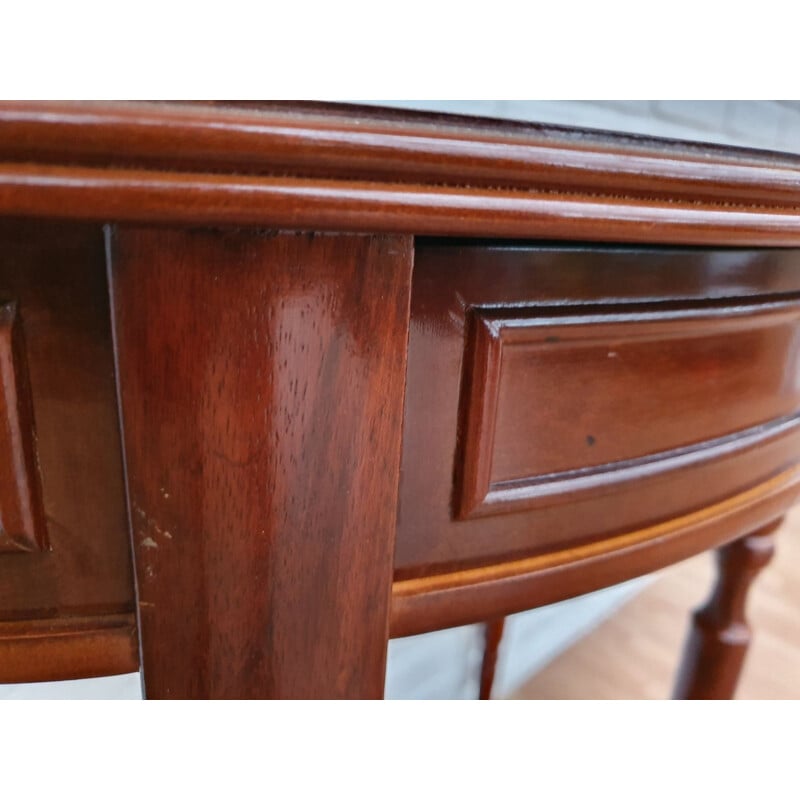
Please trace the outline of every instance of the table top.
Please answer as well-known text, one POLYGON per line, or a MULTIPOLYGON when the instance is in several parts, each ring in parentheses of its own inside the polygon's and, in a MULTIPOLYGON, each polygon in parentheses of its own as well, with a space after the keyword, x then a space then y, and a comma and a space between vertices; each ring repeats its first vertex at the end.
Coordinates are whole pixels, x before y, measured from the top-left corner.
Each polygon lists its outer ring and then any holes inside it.
POLYGON ((296 229, 524 238, 547 237, 568 240, 724 245, 795 246, 800 242, 800 156, 583 130, 429 113, 307 103, 2 103, 0 111, 0 213, 120 221, 268 225, 296 229))

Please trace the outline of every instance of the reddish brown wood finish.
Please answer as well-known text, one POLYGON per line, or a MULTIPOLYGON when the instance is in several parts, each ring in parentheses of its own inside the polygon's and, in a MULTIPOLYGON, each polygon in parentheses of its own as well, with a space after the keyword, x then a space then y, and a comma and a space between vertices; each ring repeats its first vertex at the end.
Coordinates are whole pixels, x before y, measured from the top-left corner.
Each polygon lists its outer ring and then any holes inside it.
POLYGON ((800 330, 800 303, 795 301, 685 305, 675 308, 618 305, 575 307, 566 312, 555 309, 472 310, 464 365, 471 376, 462 401, 465 411, 461 458, 460 516, 489 515, 555 504, 566 494, 571 502, 656 475, 662 479, 675 471, 704 465, 766 441, 796 426, 800 405, 800 367, 795 356, 800 330))
POLYGON ((101 228, 42 221, 1 220, 0 225, 0 297, 15 299, 17 324, 24 335, 16 344, 27 362, 44 511, 50 550, 0 554, 0 621, 116 615, 134 611, 133 586, 126 517, 103 236, 101 228))
POLYGON ((0 418, 3 422, 0 426, 0 511, 2 515, 0 534, 0 553, 47 548, 47 537, 35 446, 35 432, 25 349, 15 303, 11 301, 0 306, 0 418))
POLYGON ((501 617, 486 622, 484 628, 484 651, 481 670, 480 681, 479 699, 488 701, 491 697, 500 643, 502 639, 505 622, 505 618, 501 617))
POLYGON ((245 174, 285 174, 427 184, 499 187, 631 196, 796 206, 800 197, 800 160, 799 156, 610 133, 459 116, 351 106, 287 103, 214 104, 182 103, 44 103, 17 102, 0 104, 0 159, 27 162, 117 165, 245 174))
POLYGON ((437 242, 417 245, 412 310, 396 571, 400 580, 518 560, 583 545, 654 526, 742 493, 793 466, 800 452, 800 402, 796 354, 800 251, 760 254, 737 251, 638 251, 631 249, 451 245, 437 242))
POLYGON ((391 635, 397 637, 417 634, 442 628, 478 622, 487 615, 505 615, 548 604, 628 580, 729 542, 783 515, 800 496, 800 467, 795 467, 756 487, 726 500, 667 522, 583 545, 527 558, 418 578, 394 581, 391 611, 391 635))
POLYGON ((132 613, 124 615, 109 615, 86 617, 69 617, 11 622, 0 622, 0 682, 9 683, 79 679, 134 672, 138 667, 138 642, 136 632, 135 617, 132 613))
POLYGON ((717 583, 707 603, 694 614, 674 695, 677 699, 729 699, 733 697, 751 638, 751 631, 744 615, 748 591, 755 577, 769 562, 774 552, 774 533, 783 520, 779 520, 724 547, 717 552, 718 574, 717 583))
MULTIPOLYGON (((395 636, 491 618, 609 585, 743 536, 782 515, 800 491, 796 304, 800 295, 799 252, 740 248, 800 246, 800 159, 790 156, 458 118, 305 105, 105 104, 0 104, 0 214, 44 218, 0 222, 0 303, 15 301, 29 367, 47 532, 53 549, 0 555, 0 681, 76 676, 134 669, 130 581, 102 243, 99 229, 75 221, 155 223, 159 228, 122 228, 110 239, 119 378, 126 433, 130 522, 136 559, 146 691, 150 697, 377 697, 382 691, 395 528, 398 532, 390 628, 395 636), (399 524, 396 519, 412 236, 512 237, 511 246, 422 242, 414 285, 399 524), (720 246, 724 250, 653 249, 654 244, 720 246), (282 227, 337 235, 274 233, 282 227), (613 244, 568 246, 565 240, 613 244)), ((741 620, 740 596, 749 575, 746 555, 729 556, 709 618, 722 631, 741 620)), ((742 650, 720 647, 713 623, 690 656, 686 693, 699 693, 696 660, 708 652, 718 683, 701 691, 726 693, 742 650)), ((494 663, 489 646, 484 684, 494 663)))
POLYGON ((383 689, 398 477, 412 251, 409 238, 208 231, 181 232, 122 228, 113 233, 111 244, 116 337, 139 602, 145 688, 148 697, 380 697, 383 689))
POLYGON ((5 104, 0 111, 0 183, 0 213, 81 219, 213 224, 231 223, 314 230, 692 244, 790 246, 800 244, 800 163, 797 157, 509 124, 373 112, 306 111, 290 105, 262 110, 215 108, 185 104, 5 104))
MULTIPOLYGON (((7 431, 16 426, 25 468, 7 463, 0 472, 0 501, 4 522, 14 519, 14 505, 8 494, 20 491, 20 475, 24 472, 35 520, 37 503, 43 506, 37 540, 50 546, 25 553, 0 553, 0 681, 56 680, 135 671, 138 667, 137 649, 132 646, 134 594, 126 518, 103 237, 101 228, 42 221, 2 220, 0 224, 0 296, 14 301, 14 323, 4 351, 3 374, 6 398, 13 387, 17 399, 2 409, 7 431), (13 352, 13 370, 8 360, 13 352)), ((9 458, 9 441, 1 453, 4 460, 9 458)))
POLYGON ((0 214, 99 221, 114 220, 168 224, 243 225, 336 232, 413 233, 429 236, 482 236, 660 244, 799 247, 800 243, 800 211, 782 206, 743 206, 527 191, 382 182, 263 177, 125 169, 16 164, 0 164, 0 214))

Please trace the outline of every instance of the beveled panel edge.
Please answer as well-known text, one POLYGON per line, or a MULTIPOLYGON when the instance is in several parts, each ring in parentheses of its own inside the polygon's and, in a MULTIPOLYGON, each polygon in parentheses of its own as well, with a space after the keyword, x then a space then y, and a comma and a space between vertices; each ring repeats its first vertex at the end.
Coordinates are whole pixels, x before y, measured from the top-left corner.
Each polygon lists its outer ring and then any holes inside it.
POLYGON ((586 469, 579 469, 556 473, 530 480, 508 481, 491 485, 482 503, 470 511, 469 518, 533 509, 542 505, 558 503, 560 494, 574 500, 578 491, 581 498, 600 494, 618 489, 620 484, 643 480, 684 468, 698 465, 751 448, 775 438, 790 434, 800 429, 800 413, 700 443, 631 459, 609 463, 586 469))
POLYGON ((609 135, 586 138, 533 126, 473 124, 436 115, 379 115, 350 107, 310 112, 289 104, 261 109, 166 103, 4 103, 0 111, 0 213, 109 221, 253 225, 277 228, 451 236, 533 238, 660 244, 791 246, 800 244, 800 160, 797 156, 609 135))
POLYGON ((0 554, 17 553, 48 549, 47 534, 35 445, 33 409, 26 359, 16 301, 0 303, 0 415, 2 422, 0 469, 0 554))
POLYGON ((694 512, 634 531, 578 546, 504 563, 393 582, 390 636, 400 637, 481 621, 491 617, 520 612, 600 589, 648 573, 738 538, 782 516, 800 495, 800 465, 796 465, 750 489, 694 512))
POLYGON ((68 617, 0 622, 0 683, 14 683, 67 680, 100 677, 134 672, 139 669, 138 644, 134 613, 86 617, 68 617))
POLYGON ((586 325, 602 324, 605 335, 629 327, 635 329, 627 339, 660 341, 673 335, 660 330, 679 320, 683 323, 674 335, 685 339, 690 331, 713 325, 715 335, 729 327, 735 329, 778 323, 783 319, 800 317, 798 297, 779 301, 728 302, 716 306, 685 304, 670 310, 659 309, 656 304, 615 304, 603 307, 584 306, 554 317, 552 307, 513 308, 514 316, 492 307, 476 306, 468 310, 465 369, 460 402, 463 435, 456 456, 454 497, 455 519, 464 520, 526 510, 558 502, 558 496, 579 492, 595 496, 630 480, 644 479, 739 452, 796 429, 800 423, 800 413, 768 421, 701 442, 598 465, 492 483, 491 476, 502 353, 505 347, 518 345, 547 347, 595 340, 600 337, 559 337, 558 342, 529 340, 529 331, 550 327, 577 330, 586 325), (633 308, 638 314, 635 320, 625 319, 633 308), (657 334, 648 329, 656 326, 657 334))
POLYGON ((459 415, 461 432, 455 458, 454 481, 454 505, 456 519, 467 519, 482 514, 491 490, 491 467, 494 445, 503 343, 501 337, 501 324, 490 313, 480 307, 467 310, 464 369, 461 385, 459 415))

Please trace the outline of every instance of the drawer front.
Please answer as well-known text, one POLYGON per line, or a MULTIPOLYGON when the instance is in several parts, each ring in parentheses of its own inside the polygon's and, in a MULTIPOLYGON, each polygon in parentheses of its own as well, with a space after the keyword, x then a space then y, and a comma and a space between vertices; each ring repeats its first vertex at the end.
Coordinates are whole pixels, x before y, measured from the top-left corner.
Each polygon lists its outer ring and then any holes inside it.
POLYGON ((543 506, 560 498, 606 489, 640 477, 649 469, 663 472, 706 461, 735 447, 784 429, 800 406, 800 303, 782 302, 653 310, 618 305, 600 309, 581 308, 560 315, 516 308, 511 317, 490 308, 470 311, 464 360, 471 373, 463 389, 464 427, 459 494, 460 518, 543 506))
POLYGON ((678 516, 750 488, 796 462, 800 448, 800 252, 767 252, 526 248, 430 245, 418 247, 413 298, 397 560, 398 575, 410 576, 567 548, 678 516))

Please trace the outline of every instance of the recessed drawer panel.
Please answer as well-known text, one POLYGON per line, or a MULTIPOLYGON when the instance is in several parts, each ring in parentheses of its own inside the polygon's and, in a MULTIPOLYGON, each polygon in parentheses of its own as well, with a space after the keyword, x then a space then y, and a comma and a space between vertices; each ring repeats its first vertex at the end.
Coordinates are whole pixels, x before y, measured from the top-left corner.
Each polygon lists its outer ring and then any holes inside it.
POLYGON ((400 577, 565 548, 675 517, 741 492, 799 460, 800 452, 800 253, 792 251, 757 252, 458 246, 431 243, 418 246, 413 297, 397 561, 400 577))
POLYGON ((565 312, 517 308, 510 313, 480 308, 469 311, 466 349, 468 377, 464 387, 464 441, 462 452, 459 515, 488 514, 541 505, 569 492, 584 492, 637 478, 649 464, 663 471, 706 460, 724 450, 770 433, 763 425, 783 426, 800 407, 800 304, 792 301, 717 306, 686 304, 675 309, 617 305, 604 308, 579 307, 565 312))

